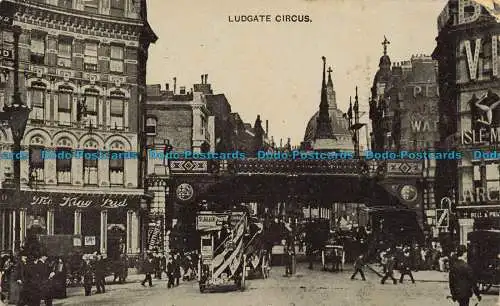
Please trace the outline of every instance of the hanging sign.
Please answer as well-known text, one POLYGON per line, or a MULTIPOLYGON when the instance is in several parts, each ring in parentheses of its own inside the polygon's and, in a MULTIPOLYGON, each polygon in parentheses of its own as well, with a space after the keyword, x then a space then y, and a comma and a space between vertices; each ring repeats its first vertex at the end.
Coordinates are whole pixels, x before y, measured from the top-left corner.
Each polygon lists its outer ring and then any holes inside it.
POLYGON ((85 236, 84 239, 85 241, 84 242, 85 246, 95 246, 96 244, 96 237, 94 236, 85 236))

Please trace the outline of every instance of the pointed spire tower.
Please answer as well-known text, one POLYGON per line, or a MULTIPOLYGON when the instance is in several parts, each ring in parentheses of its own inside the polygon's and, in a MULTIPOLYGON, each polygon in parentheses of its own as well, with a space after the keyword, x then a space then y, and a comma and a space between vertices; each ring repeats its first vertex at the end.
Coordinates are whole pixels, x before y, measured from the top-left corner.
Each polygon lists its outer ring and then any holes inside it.
POLYGON ((326 75, 326 59, 323 55, 322 59, 323 61, 323 74, 322 78, 321 99, 319 113, 317 120, 317 125, 315 133, 315 139, 334 139, 333 130, 331 124, 329 113, 329 108, 327 92, 326 75))
POLYGON ((336 98, 336 93, 334 89, 334 85, 333 83, 331 74, 333 71, 331 67, 329 67, 328 70, 327 92, 327 98, 330 110, 337 109, 336 98))

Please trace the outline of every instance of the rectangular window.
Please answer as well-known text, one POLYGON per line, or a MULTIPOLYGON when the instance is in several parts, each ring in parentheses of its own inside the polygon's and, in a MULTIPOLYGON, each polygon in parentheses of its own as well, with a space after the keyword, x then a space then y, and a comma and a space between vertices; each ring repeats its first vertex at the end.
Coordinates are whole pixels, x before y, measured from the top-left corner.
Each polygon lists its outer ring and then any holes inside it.
POLYGON ((147 118, 146 123, 145 131, 147 135, 156 135, 156 131, 157 121, 155 118, 147 118))
POLYGON ((72 150, 68 148, 60 148, 55 150, 58 157, 56 160, 56 165, 57 179, 58 183, 65 184, 70 184, 71 182, 71 172, 72 162, 71 158, 58 158, 61 157, 71 157, 72 155, 72 150))
POLYGON ((73 0, 59 0, 58 2, 58 6, 63 8, 72 9, 73 7, 73 0))
POLYGON ((44 64, 46 45, 45 37, 44 35, 32 34, 31 37, 30 48, 31 56, 30 56, 32 64, 44 64))
POLYGON ((111 129, 122 129, 124 125, 124 104, 123 100, 119 99, 111 99, 110 108, 110 120, 111 118, 110 126, 111 124, 111 129))
POLYGON ((123 47, 119 46, 115 46, 113 45, 111 46, 110 67, 110 71, 112 72, 123 73, 123 68, 124 64, 123 62, 124 56, 124 52, 123 47))
POLYGON ((85 1, 84 2, 84 11, 91 13, 97 14, 99 11, 99 0, 87 0, 85 1))
POLYGON ((123 185, 124 181, 124 159, 122 158, 116 158, 121 156, 120 155, 121 153, 123 157, 123 152, 115 151, 111 152, 110 153, 109 167, 110 179, 110 184, 115 185, 123 185))
POLYGON ((43 121, 45 112, 44 109, 45 95, 45 91, 37 89, 35 89, 31 91, 30 99, 31 97, 31 111, 28 117, 32 120, 38 120, 43 121))
POLYGON ((30 181, 44 181, 44 159, 42 155, 43 149, 42 147, 30 147, 29 154, 30 177, 30 181))
POLYGON ((90 96, 86 96, 85 100, 86 110, 86 117, 89 123, 90 125, 90 123, 95 127, 97 126, 97 122, 98 110, 97 112, 98 106, 98 98, 97 96, 89 95, 90 96))
POLYGON ((125 15, 125 1, 123 0, 111 0, 110 7, 110 15, 113 16, 120 17, 124 17, 125 15))
POLYGON ((493 180, 499 180, 499 169, 497 164, 487 164, 486 167, 486 180, 490 181, 493 180))
POLYGON ((59 95, 58 108, 58 116, 59 124, 62 125, 70 125, 71 123, 72 101, 72 95, 68 93, 60 93, 59 95))
POLYGON ((60 39, 58 43, 58 66, 71 68, 72 50, 72 41, 69 39, 60 39))
POLYGON ((94 42, 86 42, 85 44, 84 57, 84 66, 85 70, 96 71, 97 71, 98 55, 97 54, 98 47, 98 43, 94 42))
POLYGON ((98 183, 98 151, 96 150, 85 150, 84 152, 83 165, 83 172, 84 178, 83 176, 84 184, 87 185, 97 185, 98 183))

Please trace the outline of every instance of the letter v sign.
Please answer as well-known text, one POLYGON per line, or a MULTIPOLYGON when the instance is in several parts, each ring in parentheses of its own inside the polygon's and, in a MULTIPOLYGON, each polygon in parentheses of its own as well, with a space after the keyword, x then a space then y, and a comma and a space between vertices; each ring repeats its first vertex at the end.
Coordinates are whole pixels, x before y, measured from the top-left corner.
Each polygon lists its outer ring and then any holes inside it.
POLYGON ((449 225, 449 210, 447 209, 436 209, 436 226, 438 227, 447 228, 449 225))

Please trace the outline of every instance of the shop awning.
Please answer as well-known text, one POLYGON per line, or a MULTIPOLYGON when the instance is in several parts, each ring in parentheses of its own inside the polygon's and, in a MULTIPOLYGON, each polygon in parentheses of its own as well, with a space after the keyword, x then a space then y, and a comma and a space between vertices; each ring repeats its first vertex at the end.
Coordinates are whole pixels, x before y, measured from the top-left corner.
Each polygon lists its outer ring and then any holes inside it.
POLYGON ((145 194, 143 190, 133 190, 125 192, 115 192, 93 191, 89 192, 75 191, 56 192, 54 191, 21 191, 20 195, 14 196, 16 192, 3 192, 4 201, 1 205, 6 205, 10 208, 27 208, 31 207, 36 208, 80 209, 109 210, 117 209, 136 210, 140 208, 141 204, 141 200, 151 198, 151 195, 145 194))

